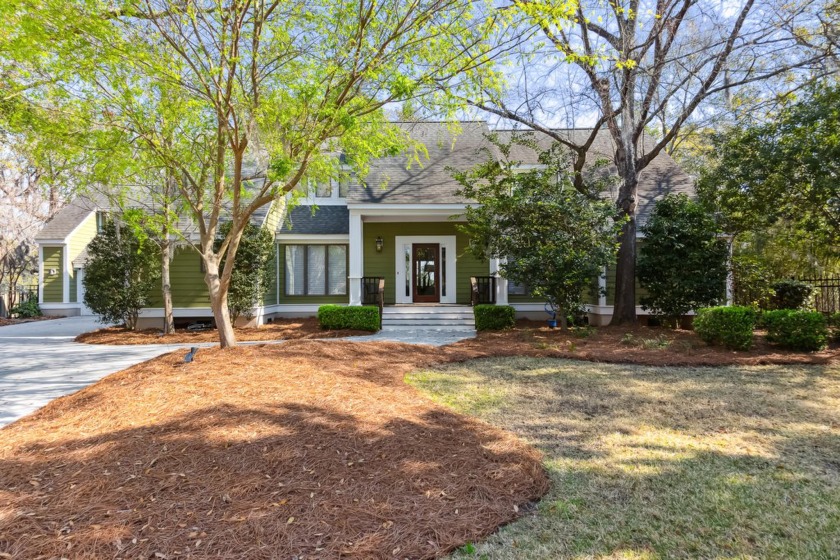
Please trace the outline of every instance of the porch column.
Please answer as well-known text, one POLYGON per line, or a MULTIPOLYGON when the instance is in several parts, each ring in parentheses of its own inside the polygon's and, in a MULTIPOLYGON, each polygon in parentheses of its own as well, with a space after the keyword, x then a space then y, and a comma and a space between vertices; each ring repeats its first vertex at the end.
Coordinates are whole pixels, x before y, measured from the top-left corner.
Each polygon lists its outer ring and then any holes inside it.
POLYGON ((499 265, 505 261, 502 259, 490 259, 490 275, 496 277, 496 305, 508 305, 508 281, 499 274, 499 265))
POLYGON ((603 266, 601 273, 598 278, 598 285, 599 289, 598 304, 601 307, 607 307, 607 268, 603 266))
POLYGON ((361 214, 355 213, 351 211, 349 218, 349 274, 348 278, 349 282, 350 306, 358 306, 362 305, 362 278, 364 274, 363 269, 363 224, 361 214))

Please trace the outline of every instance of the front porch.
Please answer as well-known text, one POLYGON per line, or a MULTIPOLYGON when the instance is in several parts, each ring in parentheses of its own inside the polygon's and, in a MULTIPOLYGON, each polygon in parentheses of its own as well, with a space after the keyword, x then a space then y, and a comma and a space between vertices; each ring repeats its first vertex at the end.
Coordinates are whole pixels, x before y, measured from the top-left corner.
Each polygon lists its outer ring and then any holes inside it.
POLYGON ((507 304, 507 281, 497 277, 498 260, 477 259, 468 252, 469 238, 456 227, 464 206, 418 209, 407 208, 391 209, 378 206, 367 209, 350 208, 349 239, 349 305, 375 304, 380 284, 384 285, 382 297, 384 306, 460 305, 465 306, 477 303, 492 303, 507 304), (480 294, 480 301, 476 300, 476 289, 480 294))

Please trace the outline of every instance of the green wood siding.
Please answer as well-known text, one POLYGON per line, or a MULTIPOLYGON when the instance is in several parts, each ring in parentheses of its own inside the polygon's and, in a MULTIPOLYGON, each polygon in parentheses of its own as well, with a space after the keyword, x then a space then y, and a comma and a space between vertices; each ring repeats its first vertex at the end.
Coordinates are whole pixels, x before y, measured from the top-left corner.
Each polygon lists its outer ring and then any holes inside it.
POLYGON ((78 274, 78 270, 71 268, 69 278, 69 301, 73 303, 77 303, 77 290, 78 274))
MULTIPOLYGON (((300 295, 290 296, 285 294, 285 252, 286 244, 280 245, 280 263, 278 279, 276 286, 279 286, 280 293, 279 300, 279 304, 345 304, 349 303, 349 292, 350 286, 348 281, 347 288, 348 294, 342 295, 300 295)), ((308 242, 299 242, 295 243, 289 243, 289 245, 296 245, 319 244, 308 242)), ((347 270, 349 274, 349 262, 347 270)), ((348 248, 348 258, 349 256, 349 246, 348 248)))
POLYGON ((63 265, 64 261, 63 254, 64 249, 61 247, 43 247, 43 301, 49 303, 59 303, 63 302, 63 289, 64 269, 63 265), (56 274, 52 275, 49 273, 50 269, 56 269, 56 274))
POLYGON ((68 239, 68 254, 71 264, 79 255, 96 235, 97 233, 96 216, 96 212, 91 212, 76 229, 68 239))
MULTIPOLYGON (((201 259, 199 255, 194 249, 187 247, 177 247, 170 268, 170 275, 173 303, 174 308, 210 308, 210 303, 209 293, 204 280, 204 274, 201 269, 201 259)), ((152 302, 151 307, 162 307, 162 286, 160 285, 152 295, 152 302)))
MULTIPOLYGON (((457 303, 466 304, 470 303, 470 293, 469 276, 489 276, 489 262, 485 259, 476 259, 466 251, 468 244, 468 236, 458 231, 455 224, 450 222, 417 222, 395 223, 368 222, 364 224, 364 276, 385 277, 385 296, 386 304, 395 304, 395 236, 435 236, 454 235, 456 239, 456 276, 455 283, 457 303), (383 237, 384 247, 380 253, 376 251, 375 241, 378 236, 383 237)), ((451 285, 451 279, 447 279, 448 290, 451 285)), ((447 254, 447 259, 454 257, 447 254)))
POLYGON ((277 303, 278 289, 277 290, 278 285, 276 276, 277 264, 277 256, 280 246, 275 244, 272 258, 268 263, 268 265, 270 280, 266 290, 263 296, 263 305, 273 305, 277 303))

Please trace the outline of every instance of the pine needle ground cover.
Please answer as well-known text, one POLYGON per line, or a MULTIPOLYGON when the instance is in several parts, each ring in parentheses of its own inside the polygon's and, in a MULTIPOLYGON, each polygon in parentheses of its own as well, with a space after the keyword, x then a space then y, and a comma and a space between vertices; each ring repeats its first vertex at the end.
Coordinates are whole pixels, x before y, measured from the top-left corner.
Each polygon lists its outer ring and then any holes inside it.
POLYGON ((434 403, 403 382, 404 373, 448 359, 435 348, 385 343, 295 341, 280 345, 250 346, 229 350, 201 349, 193 363, 183 364, 183 352, 173 353, 119 372, 73 395, 58 399, 39 411, 0 430, 0 558, 47 558, 248 558, 431 558, 486 536, 529 510, 549 487, 538 452, 512 435, 434 403))
POLYGON ((442 404, 515 433, 541 450, 552 482, 550 492, 540 501, 536 513, 506 526, 486 540, 461 548, 453 558, 512 559, 550 559, 775 558, 824 559, 840 557, 840 368, 839 364, 815 365, 700 367, 658 367, 593 363, 536 357, 484 358, 410 373, 408 381, 442 404))

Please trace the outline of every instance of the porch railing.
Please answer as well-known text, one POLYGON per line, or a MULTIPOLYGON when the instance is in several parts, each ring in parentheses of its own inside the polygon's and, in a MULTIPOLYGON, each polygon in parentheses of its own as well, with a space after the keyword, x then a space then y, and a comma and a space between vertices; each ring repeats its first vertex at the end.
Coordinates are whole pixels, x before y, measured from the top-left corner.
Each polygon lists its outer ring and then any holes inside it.
POLYGON ((496 277, 490 276, 470 276, 471 296, 471 305, 474 306, 480 304, 496 304, 496 277))
POLYGON ((384 305, 384 300, 385 280, 381 277, 364 277, 361 279, 362 285, 362 301, 363 305, 377 305, 379 309, 380 327, 381 328, 384 305))

